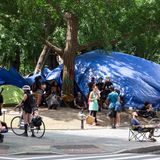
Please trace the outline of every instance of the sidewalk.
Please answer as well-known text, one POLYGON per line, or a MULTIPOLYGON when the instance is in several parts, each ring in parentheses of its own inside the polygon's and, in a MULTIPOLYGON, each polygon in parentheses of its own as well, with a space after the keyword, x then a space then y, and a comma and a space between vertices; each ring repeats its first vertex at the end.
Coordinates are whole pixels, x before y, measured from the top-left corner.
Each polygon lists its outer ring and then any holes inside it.
POLYGON ((134 150, 136 153, 140 151, 140 153, 141 153, 145 152, 147 147, 149 150, 147 149, 147 151, 152 151, 156 149, 156 150, 160 148, 159 143, 160 145, 160 140, 159 138, 157 142, 144 142, 128 141, 128 129, 112 129, 106 128, 108 129, 102 129, 74 130, 47 130, 45 136, 41 139, 36 138, 26 137, 17 136, 10 132, 5 135, 4 143, 0 143, 0 154, 7 155, 11 155, 16 154, 20 155, 27 154, 48 154, 46 155, 53 154, 86 154, 93 153, 91 154, 106 153, 110 154, 113 153, 126 152, 130 152, 134 150))
MULTIPOLYGON (((11 131, 5 135, 4 142, 0 144, 0 154, 6 155, 17 154, 71 154, 102 153, 106 153, 129 152, 133 151, 136 152, 141 152, 148 151, 159 150, 160 146, 160 138, 157 138, 157 142, 144 142, 128 141, 128 127, 122 127, 115 129, 111 129, 107 126, 108 122, 106 117, 99 119, 101 126, 92 126, 85 124, 84 126, 84 130, 81 130, 80 127, 81 123, 77 115, 79 110, 68 109, 67 111, 62 109, 60 110, 53 110, 49 111, 45 109, 40 110, 41 114, 46 125, 46 131, 45 136, 41 139, 34 138, 28 137, 23 137, 14 135, 11 131)), ((5 118, 5 120, 9 127, 11 119, 19 113, 12 111, 8 111, 4 118, 2 115, 1 119, 5 118)))

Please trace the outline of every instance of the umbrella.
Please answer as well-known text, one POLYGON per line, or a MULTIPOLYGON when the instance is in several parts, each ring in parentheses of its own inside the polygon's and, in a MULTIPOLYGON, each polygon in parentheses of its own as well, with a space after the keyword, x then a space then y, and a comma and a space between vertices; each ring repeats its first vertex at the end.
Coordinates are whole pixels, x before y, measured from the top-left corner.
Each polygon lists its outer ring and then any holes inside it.
POLYGON ((18 104, 22 101, 24 93, 22 89, 12 85, 2 85, 1 87, 0 85, 0 90, 3 88, 4 89, 2 93, 4 101, 5 106, 6 105, 11 104, 18 104))

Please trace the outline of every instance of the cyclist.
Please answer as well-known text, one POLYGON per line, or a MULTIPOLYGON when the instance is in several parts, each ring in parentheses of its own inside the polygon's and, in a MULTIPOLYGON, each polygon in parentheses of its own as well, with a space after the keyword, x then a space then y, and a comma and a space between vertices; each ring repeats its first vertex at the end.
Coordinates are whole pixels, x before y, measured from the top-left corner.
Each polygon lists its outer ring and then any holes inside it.
MULTIPOLYGON (((27 134, 28 126, 29 125, 31 125, 32 128, 31 118, 32 120, 31 116, 32 112, 32 107, 30 103, 31 91, 30 93, 31 89, 30 86, 26 85, 25 84, 22 88, 24 92, 24 95, 21 106, 22 106, 23 111, 24 127, 25 132, 24 132, 23 136, 29 137, 28 136, 28 132, 27 134)), ((34 132, 35 131, 31 130, 32 131, 32 135, 30 136, 35 137, 34 135, 34 132)))

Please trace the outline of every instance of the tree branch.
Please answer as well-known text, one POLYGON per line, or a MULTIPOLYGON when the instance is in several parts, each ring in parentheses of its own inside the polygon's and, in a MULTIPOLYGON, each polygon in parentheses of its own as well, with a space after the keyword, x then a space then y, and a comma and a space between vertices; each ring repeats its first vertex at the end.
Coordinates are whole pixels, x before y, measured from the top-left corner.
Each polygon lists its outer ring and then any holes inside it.
POLYGON ((79 52, 87 49, 92 48, 94 47, 99 48, 103 46, 103 42, 99 41, 93 41, 95 42, 90 42, 86 44, 82 45, 78 47, 77 52, 79 52))
POLYGON ((63 49, 57 47, 53 45, 47 40, 45 40, 45 44, 54 52, 55 52, 61 57, 63 57, 63 49))

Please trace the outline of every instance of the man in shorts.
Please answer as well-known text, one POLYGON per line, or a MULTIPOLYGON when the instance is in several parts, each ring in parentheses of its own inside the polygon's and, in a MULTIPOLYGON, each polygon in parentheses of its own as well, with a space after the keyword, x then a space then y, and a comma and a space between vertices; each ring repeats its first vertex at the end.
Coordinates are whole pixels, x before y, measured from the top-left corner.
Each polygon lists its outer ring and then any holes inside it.
POLYGON ((110 92, 107 98, 107 102, 109 105, 109 111, 110 109, 109 114, 109 115, 111 123, 112 128, 116 128, 116 112, 115 107, 118 100, 118 94, 112 85, 110 88, 111 92, 111 94, 110 92))

